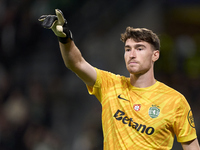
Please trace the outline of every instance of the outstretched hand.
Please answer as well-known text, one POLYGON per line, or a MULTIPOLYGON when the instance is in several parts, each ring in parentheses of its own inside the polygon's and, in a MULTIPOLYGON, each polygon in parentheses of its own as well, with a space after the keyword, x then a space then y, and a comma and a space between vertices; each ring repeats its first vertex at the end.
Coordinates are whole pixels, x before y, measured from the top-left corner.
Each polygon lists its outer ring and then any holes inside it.
POLYGON ((42 15, 38 20, 42 22, 43 23, 41 25, 45 28, 50 29, 54 32, 56 36, 58 36, 59 41, 63 43, 67 43, 67 39, 70 38, 72 40, 73 40, 71 31, 69 29, 67 25, 67 22, 61 10, 57 9, 55 9, 55 11, 56 15, 42 15))

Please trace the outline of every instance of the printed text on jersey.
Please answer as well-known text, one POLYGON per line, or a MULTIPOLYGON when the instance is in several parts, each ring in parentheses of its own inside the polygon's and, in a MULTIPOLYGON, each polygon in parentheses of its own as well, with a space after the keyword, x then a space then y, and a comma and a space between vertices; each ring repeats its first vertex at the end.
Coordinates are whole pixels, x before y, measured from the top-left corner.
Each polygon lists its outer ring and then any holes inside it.
POLYGON ((136 122, 133 121, 133 118, 128 118, 123 111, 119 110, 117 110, 117 111, 114 115, 115 119, 119 121, 122 121, 123 124, 128 125, 128 126, 134 128, 132 129, 137 129, 135 130, 142 133, 146 133, 148 135, 152 135, 154 133, 155 129, 152 127, 147 127, 146 125, 140 124, 136 122))

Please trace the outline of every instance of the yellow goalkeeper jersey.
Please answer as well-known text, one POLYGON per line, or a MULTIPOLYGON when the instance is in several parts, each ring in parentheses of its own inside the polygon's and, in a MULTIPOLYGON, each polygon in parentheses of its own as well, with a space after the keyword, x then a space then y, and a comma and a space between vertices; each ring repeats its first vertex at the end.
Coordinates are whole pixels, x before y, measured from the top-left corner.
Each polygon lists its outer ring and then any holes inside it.
POLYGON ((175 134, 177 137, 178 142, 186 142, 194 139, 197 137, 195 128, 194 121, 190 107, 184 96, 175 90, 158 81, 152 86, 145 88, 139 88, 135 87, 130 84, 130 78, 113 74, 109 72, 96 69, 97 73, 97 77, 95 85, 92 87, 87 86, 89 93, 95 95, 102 105, 102 124, 104 139, 104 150, 152 150, 150 149, 168 150, 172 148, 175 134))

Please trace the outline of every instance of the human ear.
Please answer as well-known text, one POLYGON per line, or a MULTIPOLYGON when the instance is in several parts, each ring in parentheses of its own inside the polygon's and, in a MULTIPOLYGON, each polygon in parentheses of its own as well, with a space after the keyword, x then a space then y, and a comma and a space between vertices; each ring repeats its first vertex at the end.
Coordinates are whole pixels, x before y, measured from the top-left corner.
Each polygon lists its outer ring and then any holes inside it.
POLYGON ((153 63, 154 62, 158 60, 160 55, 160 51, 158 50, 154 50, 153 52, 152 59, 153 63))

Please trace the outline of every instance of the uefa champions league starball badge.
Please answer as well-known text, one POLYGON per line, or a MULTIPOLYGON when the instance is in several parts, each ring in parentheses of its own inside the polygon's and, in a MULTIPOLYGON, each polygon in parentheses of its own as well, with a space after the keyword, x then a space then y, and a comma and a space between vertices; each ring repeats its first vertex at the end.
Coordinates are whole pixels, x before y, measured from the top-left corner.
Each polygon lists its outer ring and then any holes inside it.
POLYGON ((149 108, 149 112, 148 112, 150 117, 153 118, 157 118, 158 117, 160 113, 160 109, 158 107, 160 106, 152 105, 153 106, 149 108))

